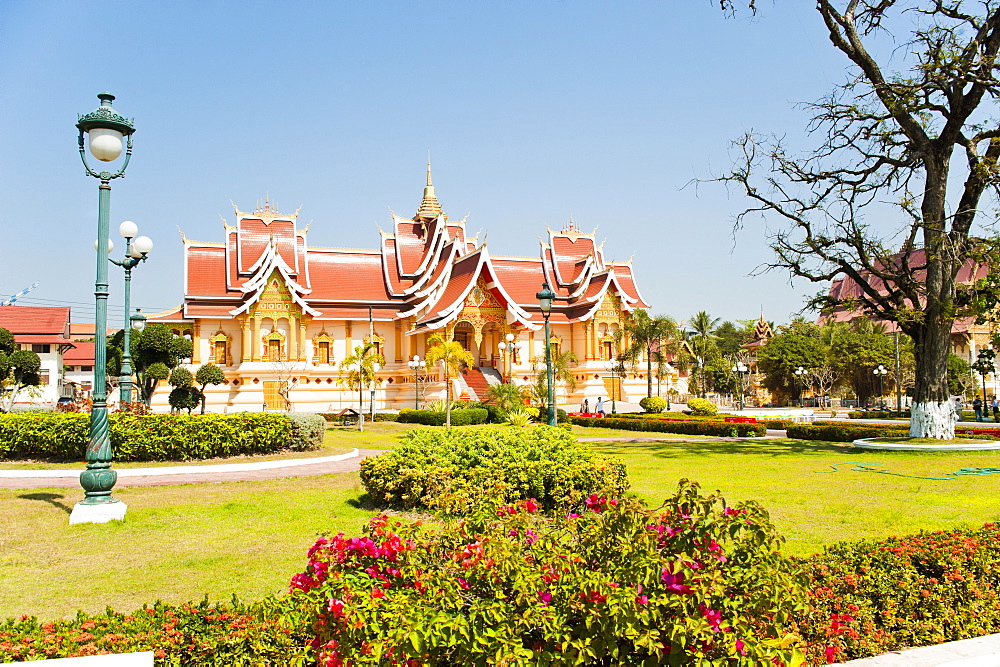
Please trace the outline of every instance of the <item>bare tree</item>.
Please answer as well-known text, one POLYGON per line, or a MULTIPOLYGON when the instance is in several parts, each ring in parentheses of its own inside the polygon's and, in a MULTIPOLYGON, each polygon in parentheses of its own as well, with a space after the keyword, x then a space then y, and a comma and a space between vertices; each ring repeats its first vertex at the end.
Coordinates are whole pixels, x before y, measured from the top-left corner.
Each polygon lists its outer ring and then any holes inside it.
POLYGON ((282 398, 285 405, 284 409, 291 412, 292 406, 290 399, 290 393, 298 384, 301 371, 300 365, 286 358, 276 361, 271 361, 270 366, 271 374, 275 379, 278 393, 282 398))
POLYGON ((815 296, 810 304, 827 312, 840 308, 895 322, 914 340, 916 379, 910 434, 915 437, 952 438, 955 420, 948 398, 947 372, 951 328, 956 318, 979 313, 983 305, 974 284, 959 284, 959 273, 968 263, 988 262, 987 245, 970 235, 984 193, 997 191, 1000 125, 992 114, 1000 89, 995 70, 1000 40, 1000 11, 997 0, 966 2, 962 0, 817 0, 817 8, 833 44, 851 63, 850 79, 822 100, 808 106, 813 115, 809 130, 821 139, 815 148, 797 157, 779 138, 749 133, 736 142, 738 158, 733 172, 719 180, 737 185, 755 204, 736 218, 739 228, 753 212, 784 222, 770 238, 776 259, 765 268, 788 270, 792 276, 822 283, 844 278, 839 287, 815 296), (883 57, 887 36, 902 45, 883 57), (898 72, 888 68, 890 57, 901 66, 898 72), (894 35, 909 24, 907 36, 894 35))
MULTIPOLYGON (((808 374, 817 397, 827 396, 840 378, 840 372, 833 366, 828 364, 809 369, 808 374)), ((825 407, 829 407, 828 403, 825 407)))

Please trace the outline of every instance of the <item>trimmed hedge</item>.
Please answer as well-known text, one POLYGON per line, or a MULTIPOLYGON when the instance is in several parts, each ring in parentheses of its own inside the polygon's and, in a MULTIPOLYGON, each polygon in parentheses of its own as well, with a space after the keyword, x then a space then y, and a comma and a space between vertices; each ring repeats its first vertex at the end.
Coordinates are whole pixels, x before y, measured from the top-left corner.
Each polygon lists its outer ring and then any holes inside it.
MULTIPOLYGON (((814 422, 814 424, 796 424, 787 428, 787 437, 791 438, 809 440, 819 440, 837 442, 852 442, 857 439, 887 437, 891 438, 908 437, 909 433, 909 425, 872 425, 820 422, 814 422)), ((996 436, 992 435, 975 433, 955 433, 965 439, 997 440, 996 436)), ((968 429, 958 429, 964 432, 968 429)))
POLYGON ((674 421, 655 419, 630 419, 570 417, 570 421, 575 425, 587 427, 599 427, 635 431, 674 433, 680 434, 728 437, 759 437, 766 435, 766 426, 760 423, 727 423, 719 421, 700 420, 674 421))
MULTIPOLYGON (((399 413, 397 421, 401 423, 409 423, 436 426, 446 425, 446 415, 445 411, 423 410, 403 410, 399 413)), ((451 425, 456 426, 485 424, 490 414, 485 408, 471 408, 467 409, 451 409, 451 425)))
POLYGON ((378 457, 365 459, 361 465, 360 478, 368 493, 376 503, 402 509, 424 507, 452 513, 466 511, 482 499, 505 503, 535 497, 546 509, 565 505, 588 493, 600 493, 620 497, 629 486, 624 464, 598 455, 565 430, 557 427, 538 426, 531 429, 442 431, 421 430, 407 432, 399 447, 378 457))
MULTIPOLYGON (((315 421, 300 420, 293 428, 293 419, 285 414, 239 413, 228 415, 138 415, 121 412, 109 415, 109 434, 116 461, 186 460, 256 454, 267 454, 287 449, 300 450, 317 449, 323 433, 316 440, 315 421)), ((89 413, 28 413, 0 415, 0 459, 48 459, 82 461, 89 436, 89 413)))
POLYGON ((625 419, 644 419, 666 421, 705 421, 720 422, 724 421, 724 415, 720 414, 709 416, 696 416, 683 413, 672 412, 668 413, 607 413, 606 417, 625 419))
POLYGON ((909 410, 905 410, 901 412, 894 411, 874 410, 854 410, 848 412, 848 419, 909 419, 911 415, 909 410))

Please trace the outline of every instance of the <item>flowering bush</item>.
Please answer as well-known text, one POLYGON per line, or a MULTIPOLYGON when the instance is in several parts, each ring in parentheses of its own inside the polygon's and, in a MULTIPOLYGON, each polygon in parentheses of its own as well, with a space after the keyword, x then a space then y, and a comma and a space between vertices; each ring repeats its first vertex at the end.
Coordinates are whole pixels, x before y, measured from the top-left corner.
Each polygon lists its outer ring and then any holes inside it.
POLYGON ((677 420, 622 418, 603 418, 569 417, 572 423, 579 426, 607 428, 637 431, 661 432, 694 435, 725 437, 759 437, 766 434, 766 425, 761 423, 727 423, 717 420, 677 420))
MULTIPOLYGON (((185 460, 249 454, 264 454, 287 449, 316 449, 318 443, 311 433, 299 428, 294 429, 289 416, 254 413, 239 413, 228 415, 142 415, 125 412, 109 414, 109 434, 116 461, 185 460)), ((89 413, 28 413, 0 415, 0 459, 21 459, 30 458, 81 461, 89 438, 89 413)))
POLYGON ((422 507, 453 513, 468 511, 479 499, 490 498, 505 502, 534 497, 548 509, 574 502, 587 493, 598 493, 615 496, 622 494, 628 486, 624 464, 598 455, 561 428, 538 426, 530 430, 514 429, 503 431, 480 429, 447 432, 434 430, 411 431, 405 434, 399 447, 378 457, 365 459, 361 465, 360 477, 368 493, 378 503, 403 509, 422 507))
POLYGON ((341 665, 632 664, 799 664, 798 639, 790 630, 793 616, 802 609, 804 591, 777 549, 780 542, 764 510, 752 502, 729 508, 719 496, 702 496, 695 485, 682 480, 679 491, 657 510, 646 509, 635 499, 614 500, 594 494, 583 499, 576 512, 556 516, 539 514, 540 504, 531 499, 508 505, 483 506, 471 517, 435 528, 380 516, 371 521, 364 537, 321 537, 309 551, 307 568, 291 580, 292 599, 307 603, 319 665, 330 667, 341 665))
POLYGON ((230 604, 210 604, 206 601, 194 604, 169 605, 160 602, 131 613, 122 613, 109 610, 101 614, 78 613, 75 619, 41 622, 34 617, 9 618, 0 622, 0 663, 154 650, 157 665, 276 665, 306 664, 309 639, 300 628, 292 629, 280 621, 279 609, 272 599, 247 605, 234 599, 230 604))
POLYGON ((802 561, 811 579, 810 611, 800 619, 799 628, 808 642, 809 656, 814 663, 832 662, 872 656, 910 646, 924 646, 1000 632, 1000 525, 987 524, 979 529, 927 533, 878 541, 864 541, 838 544, 802 561))

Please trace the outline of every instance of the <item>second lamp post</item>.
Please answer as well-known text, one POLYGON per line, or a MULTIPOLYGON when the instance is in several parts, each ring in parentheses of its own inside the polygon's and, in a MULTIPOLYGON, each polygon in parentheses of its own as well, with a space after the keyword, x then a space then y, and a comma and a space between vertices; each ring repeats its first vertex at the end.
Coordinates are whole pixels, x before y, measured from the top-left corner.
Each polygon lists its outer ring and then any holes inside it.
POLYGON ((131 221, 123 221, 119 228, 120 235, 126 239, 125 257, 120 261, 110 258, 109 261, 123 268, 125 273, 124 302, 125 306, 124 345, 121 368, 120 391, 120 403, 127 404, 132 403, 132 380, 133 370, 131 361, 130 340, 131 320, 136 318, 130 316, 130 294, 131 272, 133 268, 146 259, 153 246, 153 242, 147 236, 137 236, 138 232, 137 225, 131 221))
POLYGON ((555 294, 549 287, 548 283, 544 281, 542 290, 535 296, 539 301, 539 306, 544 318, 545 348, 545 355, 547 374, 547 423, 551 426, 556 426, 556 413, 554 401, 553 372, 551 353, 549 319, 555 294))

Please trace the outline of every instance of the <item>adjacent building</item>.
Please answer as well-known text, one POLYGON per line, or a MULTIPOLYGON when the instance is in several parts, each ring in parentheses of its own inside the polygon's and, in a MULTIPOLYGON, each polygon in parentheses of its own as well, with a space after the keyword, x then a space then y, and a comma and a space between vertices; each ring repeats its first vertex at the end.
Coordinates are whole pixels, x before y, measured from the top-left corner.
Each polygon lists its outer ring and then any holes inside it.
POLYGON ((63 382, 63 354, 75 346, 69 337, 70 307, 35 307, 11 305, 0 307, 0 327, 9 330, 14 336, 15 342, 23 349, 37 353, 41 361, 40 386, 23 390, 15 400, 15 404, 28 403, 54 404, 65 392, 63 382))

